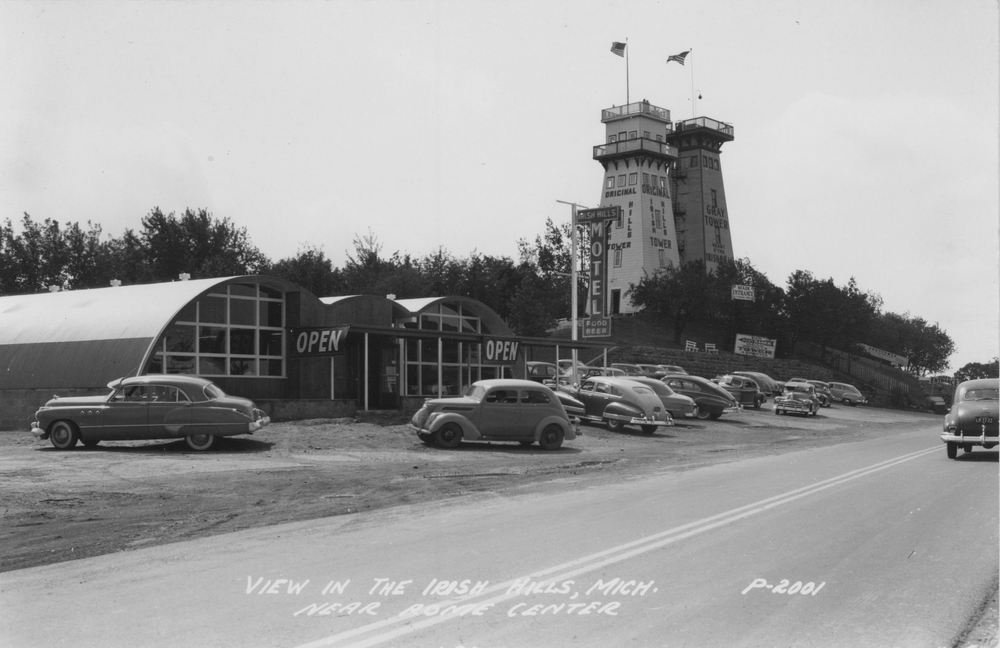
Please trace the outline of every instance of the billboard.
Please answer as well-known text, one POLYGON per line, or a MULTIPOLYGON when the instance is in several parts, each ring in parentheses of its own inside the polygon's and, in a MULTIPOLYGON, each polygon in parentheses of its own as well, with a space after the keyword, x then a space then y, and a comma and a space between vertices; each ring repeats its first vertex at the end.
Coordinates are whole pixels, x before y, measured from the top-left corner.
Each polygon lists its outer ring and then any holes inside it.
POLYGON ((734 349, 734 354, 757 357, 768 358, 774 358, 775 354, 776 340, 763 337, 744 334, 736 334, 734 349))

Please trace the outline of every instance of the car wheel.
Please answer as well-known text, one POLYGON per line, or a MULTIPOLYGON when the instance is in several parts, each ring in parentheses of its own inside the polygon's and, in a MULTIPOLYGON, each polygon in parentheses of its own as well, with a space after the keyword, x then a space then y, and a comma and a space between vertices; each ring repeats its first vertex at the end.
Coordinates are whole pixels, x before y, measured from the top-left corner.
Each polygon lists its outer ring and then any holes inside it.
POLYGON ((643 425, 639 427, 644 434, 651 435, 655 433, 658 427, 654 425, 643 425))
POLYGON ((204 433, 200 433, 185 436, 185 442, 190 449, 196 451, 203 451, 208 450, 214 446, 216 439, 215 435, 204 433))
POLYGON ((419 440, 425 444, 429 445, 433 444, 433 439, 431 435, 426 433, 418 433, 419 440))
POLYGON ((842 403, 846 405, 852 405, 852 403, 849 398, 844 398, 843 400, 842 398, 842 403))
POLYGON ((950 459, 955 459, 957 456, 957 451, 958 447, 957 443, 953 442, 946 442, 946 447, 947 457, 950 459))
POLYGON ((56 448, 62 450, 72 449, 76 444, 79 437, 79 433, 75 424, 69 421, 58 421, 52 424, 49 433, 50 442, 56 448))
POLYGON ((95 447, 100 443, 100 439, 81 439, 82 444, 87 448, 91 448, 95 447))
POLYGON ((722 413, 720 412, 717 412, 709 414, 708 418, 711 420, 715 420, 719 419, 722 415, 722 413))
POLYGON ((564 433, 561 427, 553 423, 547 426, 543 429, 539 439, 539 444, 542 449, 547 450, 556 450, 561 447, 564 437, 564 433))
POLYGON ((462 430, 457 424, 449 423, 442 426, 433 433, 434 441, 438 446, 451 449, 456 448, 460 445, 462 437, 462 430))
POLYGON ((754 404, 754 408, 756 409, 760 409, 763 402, 763 400, 761 399, 755 399, 754 404))
MULTIPOLYGON (((708 419, 712 417, 711 413, 703 408, 699 408, 697 411, 697 418, 703 420, 708 419)), ((714 417, 716 418, 719 416, 717 415, 714 417)))
POLYGON ((610 430, 616 432, 620 432, 624 429, 625 425, 623 421, 618 420, 614 419, 607 419, 607 425, 610 430))

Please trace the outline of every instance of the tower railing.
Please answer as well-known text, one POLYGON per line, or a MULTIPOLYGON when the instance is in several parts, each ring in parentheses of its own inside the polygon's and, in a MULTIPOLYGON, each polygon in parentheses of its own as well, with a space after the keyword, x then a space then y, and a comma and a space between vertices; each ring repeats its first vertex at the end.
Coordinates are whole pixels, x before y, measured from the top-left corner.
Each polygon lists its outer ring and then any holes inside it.
POLYGON ((643 114, 648 115, 667 122, 671 122, 670 111, 667 109, 658 107, 651 104, 647 101, 641 101, 602 110, 602 123, 623 117, 643 114))
POLYGON ((593 147, 593 158, 598 159, 610 156, 617 156, 645 152, 676 158, 678 154, 677 148, 660 141, 644 138, 636 138, 622 141, 605 143, 593 147))
POLYGON ((734 134, 734 129, 732 125, 713 119, 705 117, 699 117, 681 121, 676 124, 674 130, 677 132, 699 128, 705 128, 723 133, 732 137, 734 134))

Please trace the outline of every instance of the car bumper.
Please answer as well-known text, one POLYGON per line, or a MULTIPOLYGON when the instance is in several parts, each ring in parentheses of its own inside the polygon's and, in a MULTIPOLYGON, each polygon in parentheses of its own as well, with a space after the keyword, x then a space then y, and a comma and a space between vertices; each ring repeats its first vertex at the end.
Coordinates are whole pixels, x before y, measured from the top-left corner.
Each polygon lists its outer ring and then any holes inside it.
POLYGON ((656 419, 651 419, 640 417, 624 417, 617 419, 629 424, 644 426, 674 426, 674 421, 672 417, 664 420, 656 419))
POLYGON ((270 423, 270 416, 264 416, 249 423, 248 430, 251 434, 259 430, 270 423))
POLYGON ((37 439, 42 440, 48 438, 48 432, 40 427, 38 422, 32 422, 31 432, 37 439))
POLYGON ((953 442, 966 445, 973 445, 996 444, 1000 443, 1000 436, 996 435, 988 435, 985 432, 979 435, 961 435, 945 432, 940 435, 942 442, 953 442))

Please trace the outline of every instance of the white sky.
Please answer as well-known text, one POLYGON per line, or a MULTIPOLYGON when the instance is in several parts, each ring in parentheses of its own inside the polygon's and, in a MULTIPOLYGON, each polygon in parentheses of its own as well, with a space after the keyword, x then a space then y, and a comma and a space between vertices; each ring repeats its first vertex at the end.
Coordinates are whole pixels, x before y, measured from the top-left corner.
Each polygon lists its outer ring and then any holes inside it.
POLYGON ((541 234, 545 218, 567 221, 570 209, 556 199, 598 205, 603 173, 591 150, 605 139, 600 110, 626 102, 626 61, 610 53, 610 42, 629 40, 629 99, 669 108, 675 121, 702 114, 734 125, 736 140, 724 146, 721 158, 735 251, 781 287, 797 268, 844 285, 853 275, 863 290, 881 293, 886 311, 922 317, 941 326, 957 343, 951 369, 998 355, 998 280, 998 12, 996 0, 702 0, 686 3, 645 0, 357 0, 280 2, 57 2, 0 1, 0 218, 96 222, 112 237, 132 228, 156 205, 166 212, 202 207, 237 224, 273 261, 293 255, 305 245, 319 246, 340 267, 356 235, 375 234, 386 256, 397 250, 420 258, 441 246, 460 258, 478 252, 517 258, 516 240, 541 234), (668 55, 692 48, 685 66, 664 63, 668 55))

